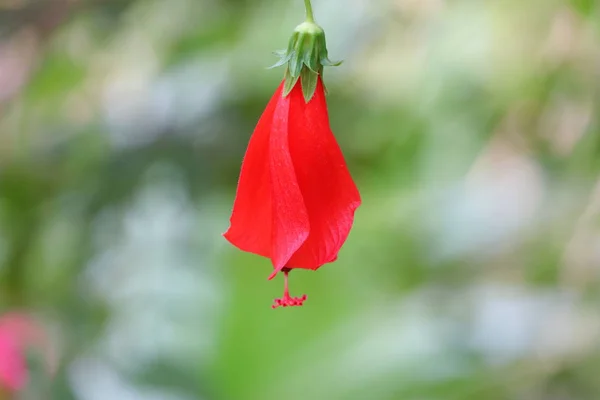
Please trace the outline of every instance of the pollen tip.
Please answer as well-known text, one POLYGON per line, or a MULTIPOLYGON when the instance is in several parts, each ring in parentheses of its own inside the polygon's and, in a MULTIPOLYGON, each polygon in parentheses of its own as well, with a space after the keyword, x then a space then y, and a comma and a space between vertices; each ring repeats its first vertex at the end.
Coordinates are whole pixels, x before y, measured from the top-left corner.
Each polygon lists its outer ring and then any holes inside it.
POLYGON ((283 298, 279 298, 275 299, 273 304, 271 309, 275 309, 279 307, 290 307, 303 306, 304 301, 306 301, 307 297, 306 293, 300 297, 296 297, 284 296, 283 298))

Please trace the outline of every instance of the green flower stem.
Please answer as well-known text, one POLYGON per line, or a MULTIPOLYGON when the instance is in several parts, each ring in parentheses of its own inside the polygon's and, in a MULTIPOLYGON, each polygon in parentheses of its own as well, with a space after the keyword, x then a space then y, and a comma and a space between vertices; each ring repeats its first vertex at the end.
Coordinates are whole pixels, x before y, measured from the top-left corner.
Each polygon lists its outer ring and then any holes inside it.
POLYGON ((313 13, 311 2, 310 0, 304 0, 306 12, 306 21, 310 22, 314 22, 314 18, 313 13))

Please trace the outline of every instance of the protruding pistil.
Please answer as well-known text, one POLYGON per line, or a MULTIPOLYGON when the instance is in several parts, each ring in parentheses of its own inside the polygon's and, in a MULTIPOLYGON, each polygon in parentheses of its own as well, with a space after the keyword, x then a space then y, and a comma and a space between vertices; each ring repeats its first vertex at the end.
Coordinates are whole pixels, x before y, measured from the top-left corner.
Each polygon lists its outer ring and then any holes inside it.
POLYGON ((272 307, 274 309, 281 307, 302 306, 304 301, 307 299, 306 293, 300 297, 291 297, 289 293, 288 279, 288 275, 291 269, 287 268, 283 268, 281 272, 284 272, 284 293, 282 298, 278 298, 274 300, 272 307))

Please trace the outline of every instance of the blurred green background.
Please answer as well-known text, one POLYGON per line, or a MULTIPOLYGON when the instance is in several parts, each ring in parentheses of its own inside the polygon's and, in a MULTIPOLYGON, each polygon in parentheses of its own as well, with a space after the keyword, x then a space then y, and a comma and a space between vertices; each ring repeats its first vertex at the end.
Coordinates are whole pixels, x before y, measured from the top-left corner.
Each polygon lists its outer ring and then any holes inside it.
POLYGON ((282 277, 269 282, 270 260, 238 251, 220 236, 227 228, 242 156, 258 117, 284 74, 282 69, 267 70, 276 60, 270 51, 285 48, 292 29, 304 19, 302 0, 0 0, 0 309, 32 311, 45 324, 60 355, 60 371, 51 383, 38 372, 23 398, 103 400, 339 400, 600 400, 600 4, 595 0, 312 0, 316 18, 326 31, 331 59, 345 59, 343 66, 326 70, 331 123, 364 199, 353 230, 338 260, 316 272, 301 271, 291 274, 291 293, 309 295, 304 308, 271 310, 272 298, 282 295, 282 277))

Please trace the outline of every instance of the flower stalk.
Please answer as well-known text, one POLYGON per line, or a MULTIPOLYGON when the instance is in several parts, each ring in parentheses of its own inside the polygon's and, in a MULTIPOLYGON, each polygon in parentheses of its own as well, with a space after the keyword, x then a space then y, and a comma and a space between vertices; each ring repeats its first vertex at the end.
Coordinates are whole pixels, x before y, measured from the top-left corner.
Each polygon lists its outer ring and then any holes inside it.
POLYGON ((306 12, 306 21, 310 22, 314 22, 314 18, 313 14, 312 5, 310 0, 304 0, 306 12))

